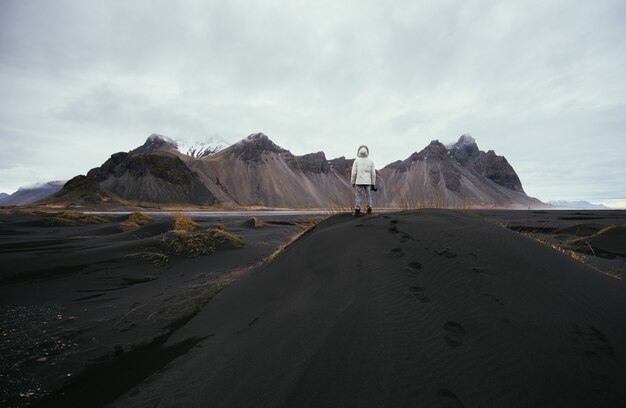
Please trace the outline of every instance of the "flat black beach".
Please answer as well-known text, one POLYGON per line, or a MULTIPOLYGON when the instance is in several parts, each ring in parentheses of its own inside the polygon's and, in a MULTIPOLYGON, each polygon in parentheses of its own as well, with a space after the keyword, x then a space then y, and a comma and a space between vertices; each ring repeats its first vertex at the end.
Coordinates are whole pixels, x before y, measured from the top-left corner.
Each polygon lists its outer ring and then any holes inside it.
MULTIPOLYGON (((471 213, 443 210, 421 210, 356 218, 344 213, 327 218, 273 259, 240 275, 183 319, 170 322, 169 329, 149 343, 130 349, 120 346, 107 361, 92 362, 71 380, 37 402, 39 406, 196 407, 605 407, 626 406, 626 286, 623 281, 592 268, 548 246, 471 213)), ((3 307, 18 307, 17 292, 29 293, 25 281, 13 276, 0 285, 3 307)), ((125 312, 141 306, 122 288, 114 296, 128 296, 125 312)), ((211 255, 187 261, 190 268, 211 262, 211 255)), ((144 283, 128 282, 127 287, 141 287, 144 283)), ((54 291, 53 283, 62 280, 50 280, 46 287, 54 291)), ((130 334, 135 329, 129 326, 119 325, 130 334)), ((82 293, 83 299, 102 292, 82 293)), ((142 318, 147 320, 154 309, 147 310, 142 318)), ((90 275, 72 275, 84 280, 90 275)), ((72 285, 66 275, 63 285, 72 285)))

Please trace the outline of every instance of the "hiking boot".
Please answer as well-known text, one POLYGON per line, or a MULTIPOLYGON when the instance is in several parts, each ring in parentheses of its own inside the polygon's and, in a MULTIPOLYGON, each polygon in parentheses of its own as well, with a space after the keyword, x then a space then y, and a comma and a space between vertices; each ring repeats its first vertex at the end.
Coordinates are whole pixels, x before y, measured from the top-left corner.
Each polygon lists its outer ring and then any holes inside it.
POLYGON ((354 216, 358 216, 362 214, 361 213, 360 208, 355 208, 354 212, 354 216))
POLYGON ((367 207, 366 214, 369 215, 372 213, 372 209, 371 207, 367 207))

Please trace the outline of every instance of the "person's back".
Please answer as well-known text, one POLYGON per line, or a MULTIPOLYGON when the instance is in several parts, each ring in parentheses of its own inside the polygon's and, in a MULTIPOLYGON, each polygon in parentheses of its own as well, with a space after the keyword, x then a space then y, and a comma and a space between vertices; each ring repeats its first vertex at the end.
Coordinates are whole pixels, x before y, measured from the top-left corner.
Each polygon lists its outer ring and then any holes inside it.
POLYGON ((361 195, 364 191, 367 201, 367 213, 370 214, 372 205, 371 195, 370 191, 373 189, 375 192, 376 174, 376 170, 373 161, 369 159, 369 150, 366 145, 361 145, 358 150, 357 157, 353 164, 351 174, 351 184, 356 188, 355 205, 355 216, 360 214, 361 195))

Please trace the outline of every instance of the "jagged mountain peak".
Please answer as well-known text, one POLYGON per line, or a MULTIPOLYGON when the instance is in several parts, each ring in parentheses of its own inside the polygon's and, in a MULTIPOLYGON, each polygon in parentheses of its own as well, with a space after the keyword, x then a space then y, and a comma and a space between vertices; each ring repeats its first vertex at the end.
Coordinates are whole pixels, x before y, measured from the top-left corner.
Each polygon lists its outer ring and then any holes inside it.
POLYGON ((263 133, 261 132, 257 133, 254 133, 249 135, 245 138, 242 140, 249 142, 264 141, 269 140, 269 137, 263 133))
POLYGON ((417 160, 423 160, 421 159, 432 160, 440 160, 447 156, 447 150, 445 146, 438 140, 432 140, 430 144, 417 154, 417 160))
POLYGON ((472 145, 476 145, 476 140, 469 134, 465 134, 461 135, 456 144, 457 146, 472 145))
POLYGON ((254 133, 241 140, 227 149, 235 155, 246 161, 259 161, 263 153, 275 153, 291 155, 289 151, 277 145, 270 140, 268 136, 262 133, 254 133))
POLYGON ((475 140, 470 134, 463 134, 457 142, 448 146, 449 156, 455 160, 461 165, 474 164, 480 159, 480 152, 475 140))
POLYGON ((131 151, 131 153, 138 154, 143 154, 161 150, 177 149, 177 145, 176 141, 166 136, 154 133, 148 137, 143 145, 131 151))
POLYGON ((241 140, 238 144, 243 145, 251 145, 258 149, 265 151, 283 151, 287 150, 279 146, 269 139, 269 137, 263 133, 254 133, 241 140))
POLYGON ((167 136, 155 133, 153 133, 147 138, 146 143, 151 142, 156 142, 160 141, 168 143, 174 145, 176 145, 176 141, 173 139, 167 136))

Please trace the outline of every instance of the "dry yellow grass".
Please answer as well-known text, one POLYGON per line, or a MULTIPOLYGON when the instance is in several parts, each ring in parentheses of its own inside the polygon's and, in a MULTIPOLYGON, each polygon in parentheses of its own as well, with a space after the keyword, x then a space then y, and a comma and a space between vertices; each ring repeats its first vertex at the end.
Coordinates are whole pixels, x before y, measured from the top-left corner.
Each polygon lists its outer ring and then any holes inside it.
POLYGON ((213 229, 209 234, 211 238, 215 243, 217 247, 221 247, 240 248, 244 246, 244 242, 243 238, 237 235, 232 233, 225 230, 217 229, 213 229))
POLYGON ((143 225, 147 224, 153 221, 154 219, 140 212, 133 212, 126 220, 120 223, 120 227, 123 231, 127 231, 136 229, 143 225))
POLYGON ((45 225, 54 226, 76 226, 90 224, 100 224, 113 221, 114 217, 110 216, 105 216, 89 214, 73 213, 62 213, 43 221, 45 225))
POLYGON ((199 225, 191 220, 189 217, 182 218, 179 216, 175 216, 175 225, 173 230, 165 234, 161 242, 164 248, 169 252, 177 255, 200 256, 207 255, 221 248, 242 248, 245 244, 243 238, 226 230, 223 225, 216 226, 207 231, 198 231, 199 225))
POLYGON ((174 214, 173 217, 174 225, 173 229, 176 231, 194 231, 200 228, 200 225, 194 221, 190 217, 183 214, 174 214))

